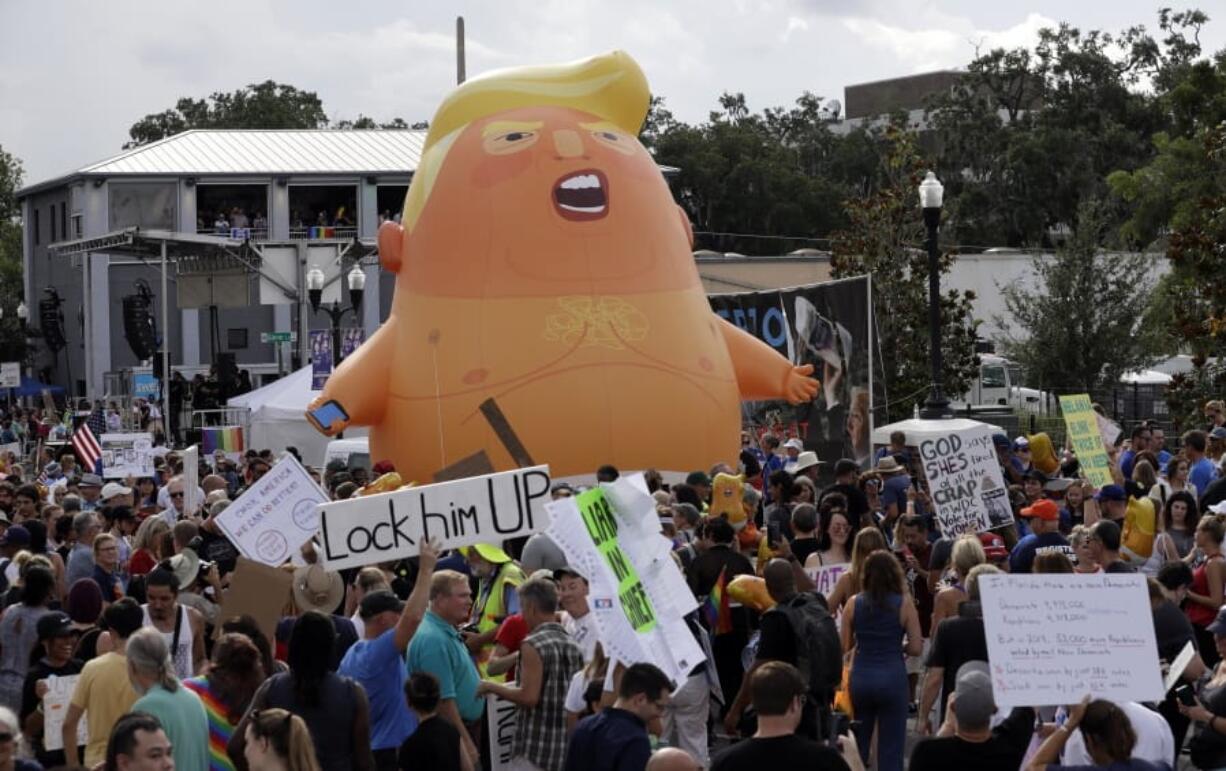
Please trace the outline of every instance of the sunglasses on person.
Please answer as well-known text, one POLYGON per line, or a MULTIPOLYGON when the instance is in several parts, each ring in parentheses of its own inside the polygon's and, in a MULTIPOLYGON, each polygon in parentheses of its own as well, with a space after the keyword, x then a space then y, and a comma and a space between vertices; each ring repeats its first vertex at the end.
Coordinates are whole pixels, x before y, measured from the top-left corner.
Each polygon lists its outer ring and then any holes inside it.
POLYGON ((4 744, 10 742, 14 740, 14 734, 7 732, 0 732, 0 744, 4 744))
POLYGON ((172 492, 168 494, 170 498, 181 498, 185 497, 185 492, 172 492))

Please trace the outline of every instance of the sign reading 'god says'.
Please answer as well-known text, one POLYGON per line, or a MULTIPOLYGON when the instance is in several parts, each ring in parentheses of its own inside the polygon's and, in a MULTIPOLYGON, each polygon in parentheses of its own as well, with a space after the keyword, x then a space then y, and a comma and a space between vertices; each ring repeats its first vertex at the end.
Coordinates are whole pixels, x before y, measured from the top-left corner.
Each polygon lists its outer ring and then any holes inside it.
POLYGON ((320 542, 326 569, 333 570, 397 560, 417 555, 422 540, 438 539, 443 549, 453 549, 478 543, 500 544, 505 540, 545 530, 550 520, 543 507, 550 499, 549 467, 543 465, 339 501, 319 506, 320 542))

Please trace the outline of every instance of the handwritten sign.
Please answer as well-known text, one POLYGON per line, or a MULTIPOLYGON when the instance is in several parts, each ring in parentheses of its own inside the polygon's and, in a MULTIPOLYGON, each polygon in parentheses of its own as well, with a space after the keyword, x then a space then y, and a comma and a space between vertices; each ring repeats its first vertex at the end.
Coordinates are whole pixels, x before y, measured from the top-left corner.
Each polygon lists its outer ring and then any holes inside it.
POLYGON ((1114 701, 1161 701, 1164 691, 1145 576, 1138 574, 1100 574, 982 575, 979 582, 989 659, 996 705, 1003 709, 1019 706, 1048 706, 1075 703, 1087 694, 1114 701))
POLYGON ((514 703, 489 693, 487 697, 486 722, 487 733, 491 740, 490 771, 510 771, 515 767, 512 763, 512 747, 517 730, 517 722, 518 708, 514 703))
POLYGON ((328 500, 325 494, 291 454, 282 459, 217 517, 217 524, 242 555, 252 560, 275 567, 284 563, 304 543, 315 535, 319 528, 318 505, 328 500))
MULTIPOLYGON (((64 749, 62 731, 66 713, 80 675, 60 676, 53 675, 46 678, 48 690, 43 699, 44 731, 44 749, 49 752, 64 749)), ((84 717, 78 722, 77 735, 79 747, 89 743, 88 722, 84 717)))
POLYGON ((1105 442, 1113 441, 1115 437, 1106 437, 1100 429, 1099 416, 1093 409, 1088 394, 1060 395, 1060 405, 1068 432, 1069 443, 1076 454, 1082 470, 1086 477, 1094 486, 1099 487, 1113 483, 1108 457, 1104 447, 1105 442))
POLYGON ((0 365, 0 388, 16 388, 21 386, 21 366, 20 362, 2 362, 0 365))
POLYGON ((192 444, 184 453, 183 457, 184 497, 184 510, 188 516, 195 515, 204 504, 204 500, 198 500, 201 491, 199 485, 199 450, 198 445, 192 444))
POLYGON ((543 465, 333 502, 319 507, 319 518, 323 555, 328 571, 402 559, 416 555, 422 539, 437 538, 446 550, 479 543, 495 543, 544 530, 550 522, 543 505, 549 498, 550 484, 549 467, 543 465))
POLYGON ((130 476, 136 478, 155 475, 152 433, 103 433, 99 438, 102 454, 103 477, 109 479, 123 479, 130 476))
POLYGON ((943 537, 955 537, 964 533, 975 533, 1011 524, 1013 516, 989 426, 978 425, 969 429, 926 437, 919 441, 919 451, 943 537))
POLYGON ((671 556, 671 542, 660 534, 661 524, 654 503, 641 474, 622 477, 612 484, 545 505, 552 520, 547 534, 567 553, 568 561, 589 580, 589 603, 605 653, 623 663, 652 662, 658 666, 676 683, 683 683, 695 666, 706 658, 683 618, 698 605, 671 556))
POLYGON ((806 573, 814 582, 816 586, 815 591, 825 596, 829 596, 842 574, 850 568, 850 563, 840 563, 831 565, 826 565, 814 568, 807 568, 806 573))

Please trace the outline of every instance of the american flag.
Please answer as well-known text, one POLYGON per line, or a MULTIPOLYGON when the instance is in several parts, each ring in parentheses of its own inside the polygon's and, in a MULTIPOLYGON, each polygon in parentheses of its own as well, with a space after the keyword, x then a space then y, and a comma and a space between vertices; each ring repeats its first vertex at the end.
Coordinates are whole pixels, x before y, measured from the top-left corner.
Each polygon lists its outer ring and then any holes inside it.
POLYGON ((87 422, 83 422, 74 432, 70 441, 71 445, 77 456, 81 460, 83 467, 93 473, 101 475, 102 471, 101 463, 102 455, 101 446, 87 422))

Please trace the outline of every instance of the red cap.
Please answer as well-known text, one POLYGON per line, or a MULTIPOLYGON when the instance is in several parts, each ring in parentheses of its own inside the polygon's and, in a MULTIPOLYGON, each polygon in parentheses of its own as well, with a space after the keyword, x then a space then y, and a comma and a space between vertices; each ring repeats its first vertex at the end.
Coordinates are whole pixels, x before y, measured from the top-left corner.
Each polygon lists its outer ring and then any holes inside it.
POLYGON ((1008 557, 1009 553, 1001 536, 997 534, 989 532, 984 532, 977 535, 989 560, 998 559, 1003 559, 1008 557))
POLYGON ((1020 513, 1022 517, 1034 517, 1046 521, 1055 521, 1059 519, 1059 508, 1054 501, 1047 499, 1040 499, 1029 507, 1022 509, 1020 513))

